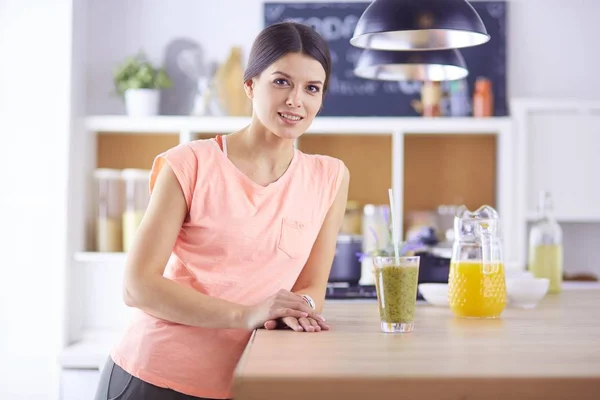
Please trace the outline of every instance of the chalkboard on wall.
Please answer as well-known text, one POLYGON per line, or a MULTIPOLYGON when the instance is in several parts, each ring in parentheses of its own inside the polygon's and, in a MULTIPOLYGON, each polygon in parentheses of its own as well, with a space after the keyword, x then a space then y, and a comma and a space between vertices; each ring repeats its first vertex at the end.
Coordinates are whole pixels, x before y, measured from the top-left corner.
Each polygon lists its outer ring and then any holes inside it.
MULTIPOLYGON (((415 81, 396 82, 371 80, 356 77, 353 72, 354 66, 362 50, 349 44, 349 40, 353 34, 357 21, 370 3, 366 2, 331 3, 278 3, 266 2, 264 6, 264 26, 288 20, 302 23, 312 27, 328 41, 332 55, 333 65, 329 88, 324 101, 324 107, 320 114, 324 116, 418 116, 410 102, 420 99, 421 82, 415 81)), ((506 1, 474 1, 470 4, 476 9, 491 36, 491 40, 482 45, 460 50, 467 64, 469 75, 466 79, 469 100, 472 96, 475 80, 479 76, 491 79, 494 96, 494 116, 507 116, 506 83, 506 22, 507 6, 506 1)))

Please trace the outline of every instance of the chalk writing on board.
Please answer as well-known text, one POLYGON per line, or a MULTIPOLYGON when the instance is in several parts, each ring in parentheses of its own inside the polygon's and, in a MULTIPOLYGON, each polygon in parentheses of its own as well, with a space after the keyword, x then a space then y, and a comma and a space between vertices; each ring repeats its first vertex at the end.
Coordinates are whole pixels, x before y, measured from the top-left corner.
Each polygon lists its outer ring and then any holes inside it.
MULTIPOLYGON (((413 81, 405 81, 395 82, 370 80, 357 77, 353 74, 354 67, 362 51, 349 43, 359 18, 370 3, 366 2, 351 2, 347 3, 264 3, 264 26, 283 21, 295 21, 312 27, 329 43, 333 64, 329 88, 321 115, 336 116, 418 116, 417 112, 412 108, 411 102, 420 97, 421 82, 413 81)), ((505 1, 476 2, 471 3, 481 17, 491 37, 490 41, 486 44, 460 50, 465 59, 469 73, 466 83, 471 94, 477 76, 484 76, 492 81, 495 100, 495 115, 507 115, 506 94, 506 21, 507 5, 505 1)))

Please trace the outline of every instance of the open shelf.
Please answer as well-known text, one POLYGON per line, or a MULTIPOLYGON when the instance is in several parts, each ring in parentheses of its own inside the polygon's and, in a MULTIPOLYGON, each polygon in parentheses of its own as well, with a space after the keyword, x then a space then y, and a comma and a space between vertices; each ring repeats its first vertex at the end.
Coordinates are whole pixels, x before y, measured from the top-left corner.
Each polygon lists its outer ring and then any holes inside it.
POLYGON ((492 135, 449 135, 441 137, 436 135, 405 135, 404 152, 404 212, 434 209, 441 204, 464 204, 469 208, 474 209, 484 204, 496 207, 496 137, 492 135))
MULTIPOLYGON (((555 219, 560 223, 600 223, 600 214, 583 214, 579 215, 573 214, 555 214, 555 219)), ((527 213, 527 221, 531 222, 536 221, 539 217, 538 213, 532 212, 527 213)))
POLYGON ((307 154, 319 154, 326 155, 341 159, 347 166, 351 177, 348 197, 349 201, 357 201, 361 204, 388 204, 388 189, 392 184, 392 135, 377 135, 363 134, 346 136, 336 135, 303 136, 298 141, 298 149, 307 154))
MULTIPOLYGON (((408 213, 415 211, 434 211, 439 204, 465 204, 473 208, 482 204, 497 206, 498 170, 498 143, 509 135, 512 123, 510 117, 475 118, 367 117, 317 117, 307 134, 299 138, 296 144, 301 151, 310 154, 323 154, 342 159, 350 171, 351 177, 348 199, 362 204, 389 204, 388 188, 393 188, 401 193, 401 212, 406 222, 408 213)), ((125 116, 95 116, 86 118, 86 128, 99 134, 95 136, 98 168, 136 168, 149 169, 158 154, 185 141, 210 138, 218 134, 226 134, 241 128, 249 122, 249 117, 201 117, 179 116, 133 117, 125 116)))
POLYGON ((125 263, 127 253, 123 252, 89 252, 79 252, 75 253, 74 258, 75 261, 85 263, 125 263))
POLYGON ((178 136, 164 133, 159 134, 155 133, 153 134, 143 133, 139 134, 125 133, 109 133, 97 136, 97 167, 118 169, 131 168, 150 169, 154 158, 159 154, 179 144, 179 140, 178 136))
MULTIPOLYGON (((437 208, 441 205, 466 205, 469 209, 474 210, 485 204, 497 208, 498 198, 496 189, 498 180, 497 167, 497 136, 488 134, 474 135, 454 134, 442 135, 421 134, 417 135, 404 135, 403 228, 405 233, 414 224, 419 225, 431 220, 437 221, 437 208)), ((445 224, 448 225, 447 217, 445 224)))
MULTIPOLYGON (((469 117, 434 117, 430 118, 416 117, 317 117, 307 132, 309 134, 338 134, 342 135, 357 134, 362 135, 366 132, 373 134, 390 134, 396 131, 419 133, 433 132, 440 134, 461 132, 466 134, 486 132, 495 133, 507 129, 511 123, 510 117, 473 118, 469 117)), ((200 133, 227 133, 237 130, 246 125, 250 121, 250 117, 202 117, 180 116, 131 117, 122 115, 114 116, 90 116, 85 119, 85 126, 88 131, 102 134, 110 132, 147 133, 159 133, 169 132, 175 135, 181 132, 200 133)))

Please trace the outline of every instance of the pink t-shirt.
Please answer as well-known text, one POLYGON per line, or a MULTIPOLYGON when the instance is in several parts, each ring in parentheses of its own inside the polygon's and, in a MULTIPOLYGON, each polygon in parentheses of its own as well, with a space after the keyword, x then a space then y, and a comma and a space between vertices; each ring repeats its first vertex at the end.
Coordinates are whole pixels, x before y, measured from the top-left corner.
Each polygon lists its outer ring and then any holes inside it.
MULTIPOLYGON (((163 276, 208 295, 245 305, 256 304, 282 289, 291 290, 307 259, 327 213, 338 191, 343 178, 344 168, 342 161, 326 156, 305 154, 295 148, 291 164, 281 178, 267 186, 258 185, 241 172, 227 157, 215 139, 205 139, 179 145, 157 156, 152 167, 150 191, 165 161, 171 166, 182 188, 189 209, 163 276)), ((170 322, 137 310, 121 341, 111 352, 114 362, 132 375, 155 385, 194 396, 220 399, 232 397, 232 382, 234 370, 252 333, 244 330, 198 328, 170 322)))

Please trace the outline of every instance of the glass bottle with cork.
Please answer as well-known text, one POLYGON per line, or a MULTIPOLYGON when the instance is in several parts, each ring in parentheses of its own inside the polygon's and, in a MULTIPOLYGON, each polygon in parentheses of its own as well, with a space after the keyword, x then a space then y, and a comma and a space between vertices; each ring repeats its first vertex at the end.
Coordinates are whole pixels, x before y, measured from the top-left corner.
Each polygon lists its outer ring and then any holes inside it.
POLYGON ((549 293, 559 293, 561 290, 563 275, 563 234, 562 229, 554 217, 552 199, 551 193, 543 191, 539 193, 538 206, 539 217, 530 230, 528 260, 529 271, 537 278, 547 278, 550 280, 549 289, 549 293))

